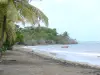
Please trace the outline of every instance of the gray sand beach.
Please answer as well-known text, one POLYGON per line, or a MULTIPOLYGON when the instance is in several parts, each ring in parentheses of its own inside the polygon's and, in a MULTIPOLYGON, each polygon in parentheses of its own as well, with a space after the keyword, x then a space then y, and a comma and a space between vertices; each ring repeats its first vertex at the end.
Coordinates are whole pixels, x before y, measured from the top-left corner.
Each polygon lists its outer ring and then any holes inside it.
POLYGON ((33 54, 25 50, 21 49, 13 49, 13 51, 7 51, 4 56, 3 55, 2 62, 0 64, 0 75, 100 75, 100 69, 91 68, 87 67, 76 66, 72 64, 65 64, 58 61, 53 60, 45 57, 45 58, 39 56, 33 53, 33 54))

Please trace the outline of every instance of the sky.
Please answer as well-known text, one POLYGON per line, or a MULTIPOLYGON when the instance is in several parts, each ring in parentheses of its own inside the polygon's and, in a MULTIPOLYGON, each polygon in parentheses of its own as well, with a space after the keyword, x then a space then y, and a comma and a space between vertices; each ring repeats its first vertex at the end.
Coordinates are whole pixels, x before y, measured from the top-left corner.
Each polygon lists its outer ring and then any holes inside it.
POLYGON ((45 13, 49 19, 49 27, 52 28, 56 28, 58 33, 64 33, 62 32, 66 31, 68 32, 70 37, 78 40, 79 41, 100 41, 100 0, 46 0, 38 1, 40 0, 36 1, 37 0, 33 1, 32 0, 31 4, 37 7, 45 13))

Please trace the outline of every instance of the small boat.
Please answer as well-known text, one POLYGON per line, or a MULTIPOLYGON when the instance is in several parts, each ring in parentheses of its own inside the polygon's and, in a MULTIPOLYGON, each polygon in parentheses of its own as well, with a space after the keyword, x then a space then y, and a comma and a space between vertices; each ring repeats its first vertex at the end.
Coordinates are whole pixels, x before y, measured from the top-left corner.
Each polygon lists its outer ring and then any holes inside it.
POLYGON ((63 46, 60 48, 68 48, 70 46, 63 46))

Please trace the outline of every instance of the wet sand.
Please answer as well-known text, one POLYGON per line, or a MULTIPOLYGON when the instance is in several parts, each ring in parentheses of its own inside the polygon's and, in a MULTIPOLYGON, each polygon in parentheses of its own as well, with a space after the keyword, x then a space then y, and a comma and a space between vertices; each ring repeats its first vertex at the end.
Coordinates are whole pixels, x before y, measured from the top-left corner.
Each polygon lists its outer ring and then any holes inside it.
POLYGON ((72 64, 65 64, 58 61, 47 58, 41 57, 33 53, 28 52, 27 50, 27 53, 25 49, 17 49, 19 48, 15 49, 12 51, 7 51, 5 55, 3 56, 2 61, 0 64, 0 75, 100 75, 100 69, 90 68, 91 67, 76 66, 72 64))

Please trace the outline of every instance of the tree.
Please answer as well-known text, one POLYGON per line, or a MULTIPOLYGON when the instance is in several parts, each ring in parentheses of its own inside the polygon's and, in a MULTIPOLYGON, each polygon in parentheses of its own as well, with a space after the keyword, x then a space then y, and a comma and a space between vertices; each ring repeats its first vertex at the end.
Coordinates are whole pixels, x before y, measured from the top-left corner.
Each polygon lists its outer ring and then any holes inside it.
POLYGON ((4 47, 3 46, 3 44, 6 39, 11 43, 14 41, 15 41, 16 37, 15 27, 15 23, 20 22, 22 22, 24 25, 27 21, 28 22, 33 25, 37 24, 41 25, 40 24, 41 21, 45 23, 46 27, 48 24, 48 19, 44 14, 43 12, 42 12, 37 8, 36 7, 29 4, 29 1, 32 1, 30 0, 0 0, 0 48, 4 47))
POLYGON ((63 34, 63 36, 68 37, 68 33, 65 31, 63 34))
POLYGON ((25 41, 23 39, 24 37, 22 33, 22 28, 16 27, 16 39, 15 43, 17 43, 21 44, 25 41))

